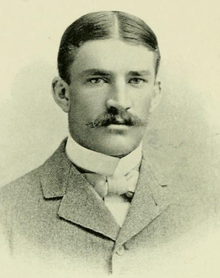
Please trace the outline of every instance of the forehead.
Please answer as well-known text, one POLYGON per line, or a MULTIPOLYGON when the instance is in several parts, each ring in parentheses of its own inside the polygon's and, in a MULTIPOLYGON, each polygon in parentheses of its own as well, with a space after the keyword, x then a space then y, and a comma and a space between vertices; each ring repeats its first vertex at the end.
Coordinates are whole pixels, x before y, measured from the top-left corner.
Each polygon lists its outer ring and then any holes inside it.
POLYGON ((70 68, 70 74, 73 75, 77 74, 81 74, 86 71, 89 72, 90 69, 100 69, 109 71, 116 74, 118 73, 125 74, 131 71, 149 71, 153 76, 155 71, 155 54, 146 47, 139 45, 129 44, 120 40, 114 39, 108 39, 102 40, 89 41, 83 44, 79 49, 77 53, 73 63, 70 68))

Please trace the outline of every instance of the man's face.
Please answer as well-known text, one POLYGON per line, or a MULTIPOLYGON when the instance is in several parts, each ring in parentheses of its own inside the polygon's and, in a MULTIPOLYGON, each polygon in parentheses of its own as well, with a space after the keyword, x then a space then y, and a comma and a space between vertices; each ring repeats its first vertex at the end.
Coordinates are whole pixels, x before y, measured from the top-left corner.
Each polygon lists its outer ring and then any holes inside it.
POLYGON ((128 154, 139 145, 143 137, 150 112, 159 92, 159 87, 155 80, 155 54, 144 46, 138 45, 133 45, 114 39, 106 39, 86 42, 80 47, 75 60, 70 68, 70 74, 71 82, 68 87, 70 107, 69 112, 69 127, 71 135, 76 142, 89 149, 109 155, 114 156, 122 156, 128 154))

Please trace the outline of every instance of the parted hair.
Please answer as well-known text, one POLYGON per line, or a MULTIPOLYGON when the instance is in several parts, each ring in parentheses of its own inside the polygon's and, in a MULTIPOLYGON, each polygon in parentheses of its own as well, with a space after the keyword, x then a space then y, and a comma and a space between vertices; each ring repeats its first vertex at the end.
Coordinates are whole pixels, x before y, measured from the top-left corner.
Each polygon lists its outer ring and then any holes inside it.
POLYGON ((74 21, 65 31, 62 37, 58 54, 58 71, 61 78, 70 85, 70 67, 74 61, 77 51, 84 42, 95 40, 101 40, 113 38, 116 38, 128 43, 145 46, 151 51, 155 52, 155 71, 157 75, 160 61, 160 53, 157 38, 155 34, 149 26, 141 19, 133 15, 119 11, 104 11, 100 12, 96 12, 87 14, 74 21))

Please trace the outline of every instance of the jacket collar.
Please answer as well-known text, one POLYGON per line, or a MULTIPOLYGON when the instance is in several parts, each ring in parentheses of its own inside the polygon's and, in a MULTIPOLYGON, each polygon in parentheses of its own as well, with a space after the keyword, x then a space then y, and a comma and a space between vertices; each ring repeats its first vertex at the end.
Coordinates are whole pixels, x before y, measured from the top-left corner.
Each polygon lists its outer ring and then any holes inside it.
POLYGON ((150 164, 144 157, 142 161, 138 183, 135 194, 132 200, 130 208, 127 216, 118 236, 115 247, 116 248, 124 243, 137 234, 143 229, 147 226, 167 208, 171 203, 170 193, 168 183, 163 174, 158 169, 160 168, 155 163, 150 164))
POLYGON ((47 200, 61 198, 60 206, 58 211, 58 215, 66 220, 85 228, 101 234, 113 240, 116 240, 120 228, 112 215, 101 199, 91 186, 70 161, 65 154, 66 138, 61 144, 57 151, 46 161, 42 168, 41 175, 41 184, 44 197, 47 200))
POLYGON ((43 194, 45 199, 61 199, 58 215, 66 220, 85 228, 101 234, 115 241, 117 246, 125 242, 138 233, 165 210, 169 206, 170 202, 168 195, 168 190, 167 182, 156 163, 149 163, 144 156, 142 161, 138 185, 134 196, 126 219, 121 229, 108 209, 100 198, 67 157, 65 153, 66 138, 61 144, 57 151, 45 162, 41 169, 41 182, 43 194))
POLYGON ((72 165, 70 161, 67 158, 65 152, 65 148, 67 139, 64 139, 58 149, 55 152, 42 166, 41 168, 41 172, 40 179, 44 197, 46 199, 51 199, 56 198, 63 197, 66 191, 69 179, 68 179, 72 165))

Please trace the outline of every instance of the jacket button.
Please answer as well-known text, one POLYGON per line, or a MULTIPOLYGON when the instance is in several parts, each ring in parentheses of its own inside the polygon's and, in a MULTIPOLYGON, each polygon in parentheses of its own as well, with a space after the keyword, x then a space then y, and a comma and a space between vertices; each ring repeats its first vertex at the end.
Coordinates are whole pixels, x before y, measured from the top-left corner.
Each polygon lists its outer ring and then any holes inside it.
POLYGON ((117 248, 119 249, 116 250, 116 254, 118 254, 120 256, 124 255, 125 251, 125 249, 123 245, 117 248))

